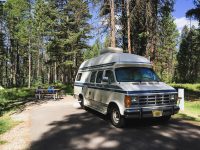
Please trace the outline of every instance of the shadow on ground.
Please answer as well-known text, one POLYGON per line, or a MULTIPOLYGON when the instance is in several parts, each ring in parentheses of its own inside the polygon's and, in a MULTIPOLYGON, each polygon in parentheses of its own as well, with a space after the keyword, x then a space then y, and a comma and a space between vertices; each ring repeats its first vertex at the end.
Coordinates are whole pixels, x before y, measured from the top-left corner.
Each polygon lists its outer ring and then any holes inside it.
POLYGON ((188 114, 179 113, 173 118, 179 119, 177 120, 181 120, 192 121, 199 122, 199 119, 198 119, 194 117, 186 115, 188 114))
POLYGON ((40 140, 32 142, 30 149, 35 150, 42 150, 46 149, 51 150, 90 150, 94 149, 103 150, 112 150, 110 149, 119 150, 141 150, 146 149, 151 150, 161 150, 165 149, 180 150, 185 150, 198 149, 200 146, 200 127, 187 123, 176 120, 172 120, 167 124, 161 124, 154 120, 129 120, 126 128, 122 129, 118 129, 112 126, 108 121, 106 117, 97 113, 93 111, 89 110, 89 112, 78 112, 78 113, 66 116, 62 121, 56 121, 49 124, 52 128, 48 132, 44 133, 40 140))

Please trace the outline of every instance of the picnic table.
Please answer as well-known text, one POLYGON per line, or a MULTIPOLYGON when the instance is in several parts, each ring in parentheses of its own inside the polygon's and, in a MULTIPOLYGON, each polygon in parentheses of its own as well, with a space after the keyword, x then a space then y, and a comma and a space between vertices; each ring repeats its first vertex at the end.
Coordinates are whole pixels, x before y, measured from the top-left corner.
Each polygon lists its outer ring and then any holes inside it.
POLYGON ((60 94, 61 90, 62 89, 36 89, 35 96, 36 98, 40 99, 45 97, 46 96, 52 96, 54 100, 60 98, 61 98, 61 92, 60 94))

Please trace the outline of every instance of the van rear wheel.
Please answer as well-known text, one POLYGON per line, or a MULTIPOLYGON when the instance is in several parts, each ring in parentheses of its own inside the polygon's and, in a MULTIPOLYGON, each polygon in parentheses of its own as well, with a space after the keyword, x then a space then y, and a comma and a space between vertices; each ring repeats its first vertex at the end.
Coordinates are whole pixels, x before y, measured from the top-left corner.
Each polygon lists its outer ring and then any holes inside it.
POLYGON ((124 127, 125 123, 125 120, 123 116, 121 115, 119 110, 117 106, 113 106, 112 108, 111 106, 110 115, 111 119, 111 123, 116 127, 120 128, 124 127))
POLYGON ((84 101, 82 97, 79 97, 78 101, 82 109, 83 107, 84 109, 84 101))

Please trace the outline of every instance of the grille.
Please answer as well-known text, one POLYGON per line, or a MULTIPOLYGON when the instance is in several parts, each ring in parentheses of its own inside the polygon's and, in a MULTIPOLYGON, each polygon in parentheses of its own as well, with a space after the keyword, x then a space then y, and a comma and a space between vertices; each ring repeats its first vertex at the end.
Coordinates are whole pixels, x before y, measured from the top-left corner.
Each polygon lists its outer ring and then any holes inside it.
POLYGON ((150 95, 148 96, 140 96, 138 97, 138 101, 134 102, 133 105, 136 106, 145 106, 149 105, 147 106, 151 105, 149 106, 154 105, 167 105, 176 104, 176 103, 175 99, 171 99, 171 95, 150 95))

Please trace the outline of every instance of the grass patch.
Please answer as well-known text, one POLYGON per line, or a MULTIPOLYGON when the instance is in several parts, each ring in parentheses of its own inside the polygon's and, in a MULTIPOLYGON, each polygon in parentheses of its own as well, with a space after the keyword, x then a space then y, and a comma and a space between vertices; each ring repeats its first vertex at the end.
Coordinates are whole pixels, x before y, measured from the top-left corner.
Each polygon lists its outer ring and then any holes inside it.
POLYGON ((0 139, 0 145, 6 144, 8 142, 6 141, 1 141, 0 139))
POLYGON ((181 112, 177 114, 173 117, 176 118, 185 120, 192 121, 200 122, 200 101, 185 101, 185 106, 184 111, 179 111, 181 112))
MULTIPOLYGON (((23 108, 24 105, 31 100, 33 100, 35 96, 35 89, 38 87, 32 87, 31 89, 27 88, 16 88, 4 89, 0 89, 0 116, 4 115, 3 114, 12 110, 15 110, 19 108, 23 108)), ((73 93, 73 86, 69 84, 54 83, 55 84, 48 84, 39 85, 43 88, 47 88, 46 89, 50 86, 54 86, 56 88, 61 89, 62 95, 65 95, 66 93, 72 95, 73 93)))
POLYGON ((0 92, 0 116, 4 114, 6 112, 10 112, 8 111, 13 110, 20 107, 21 106, 26 102, 29 97, 34 97, 34 91, 35 91, 34 89, 22 88, 13 88, 9 89, 1 89, 0 92))
POLYGON ((185 108, 184 113, 185 113, 196 118, 200 120, 200 101, 185 101, 185 108))
POLYGON ((7 114, 1 117, 0 118, 0 135, 6 132, 15 126, 19 124, 19 122, 15 121, 14 122, 8 114, 7 114))

